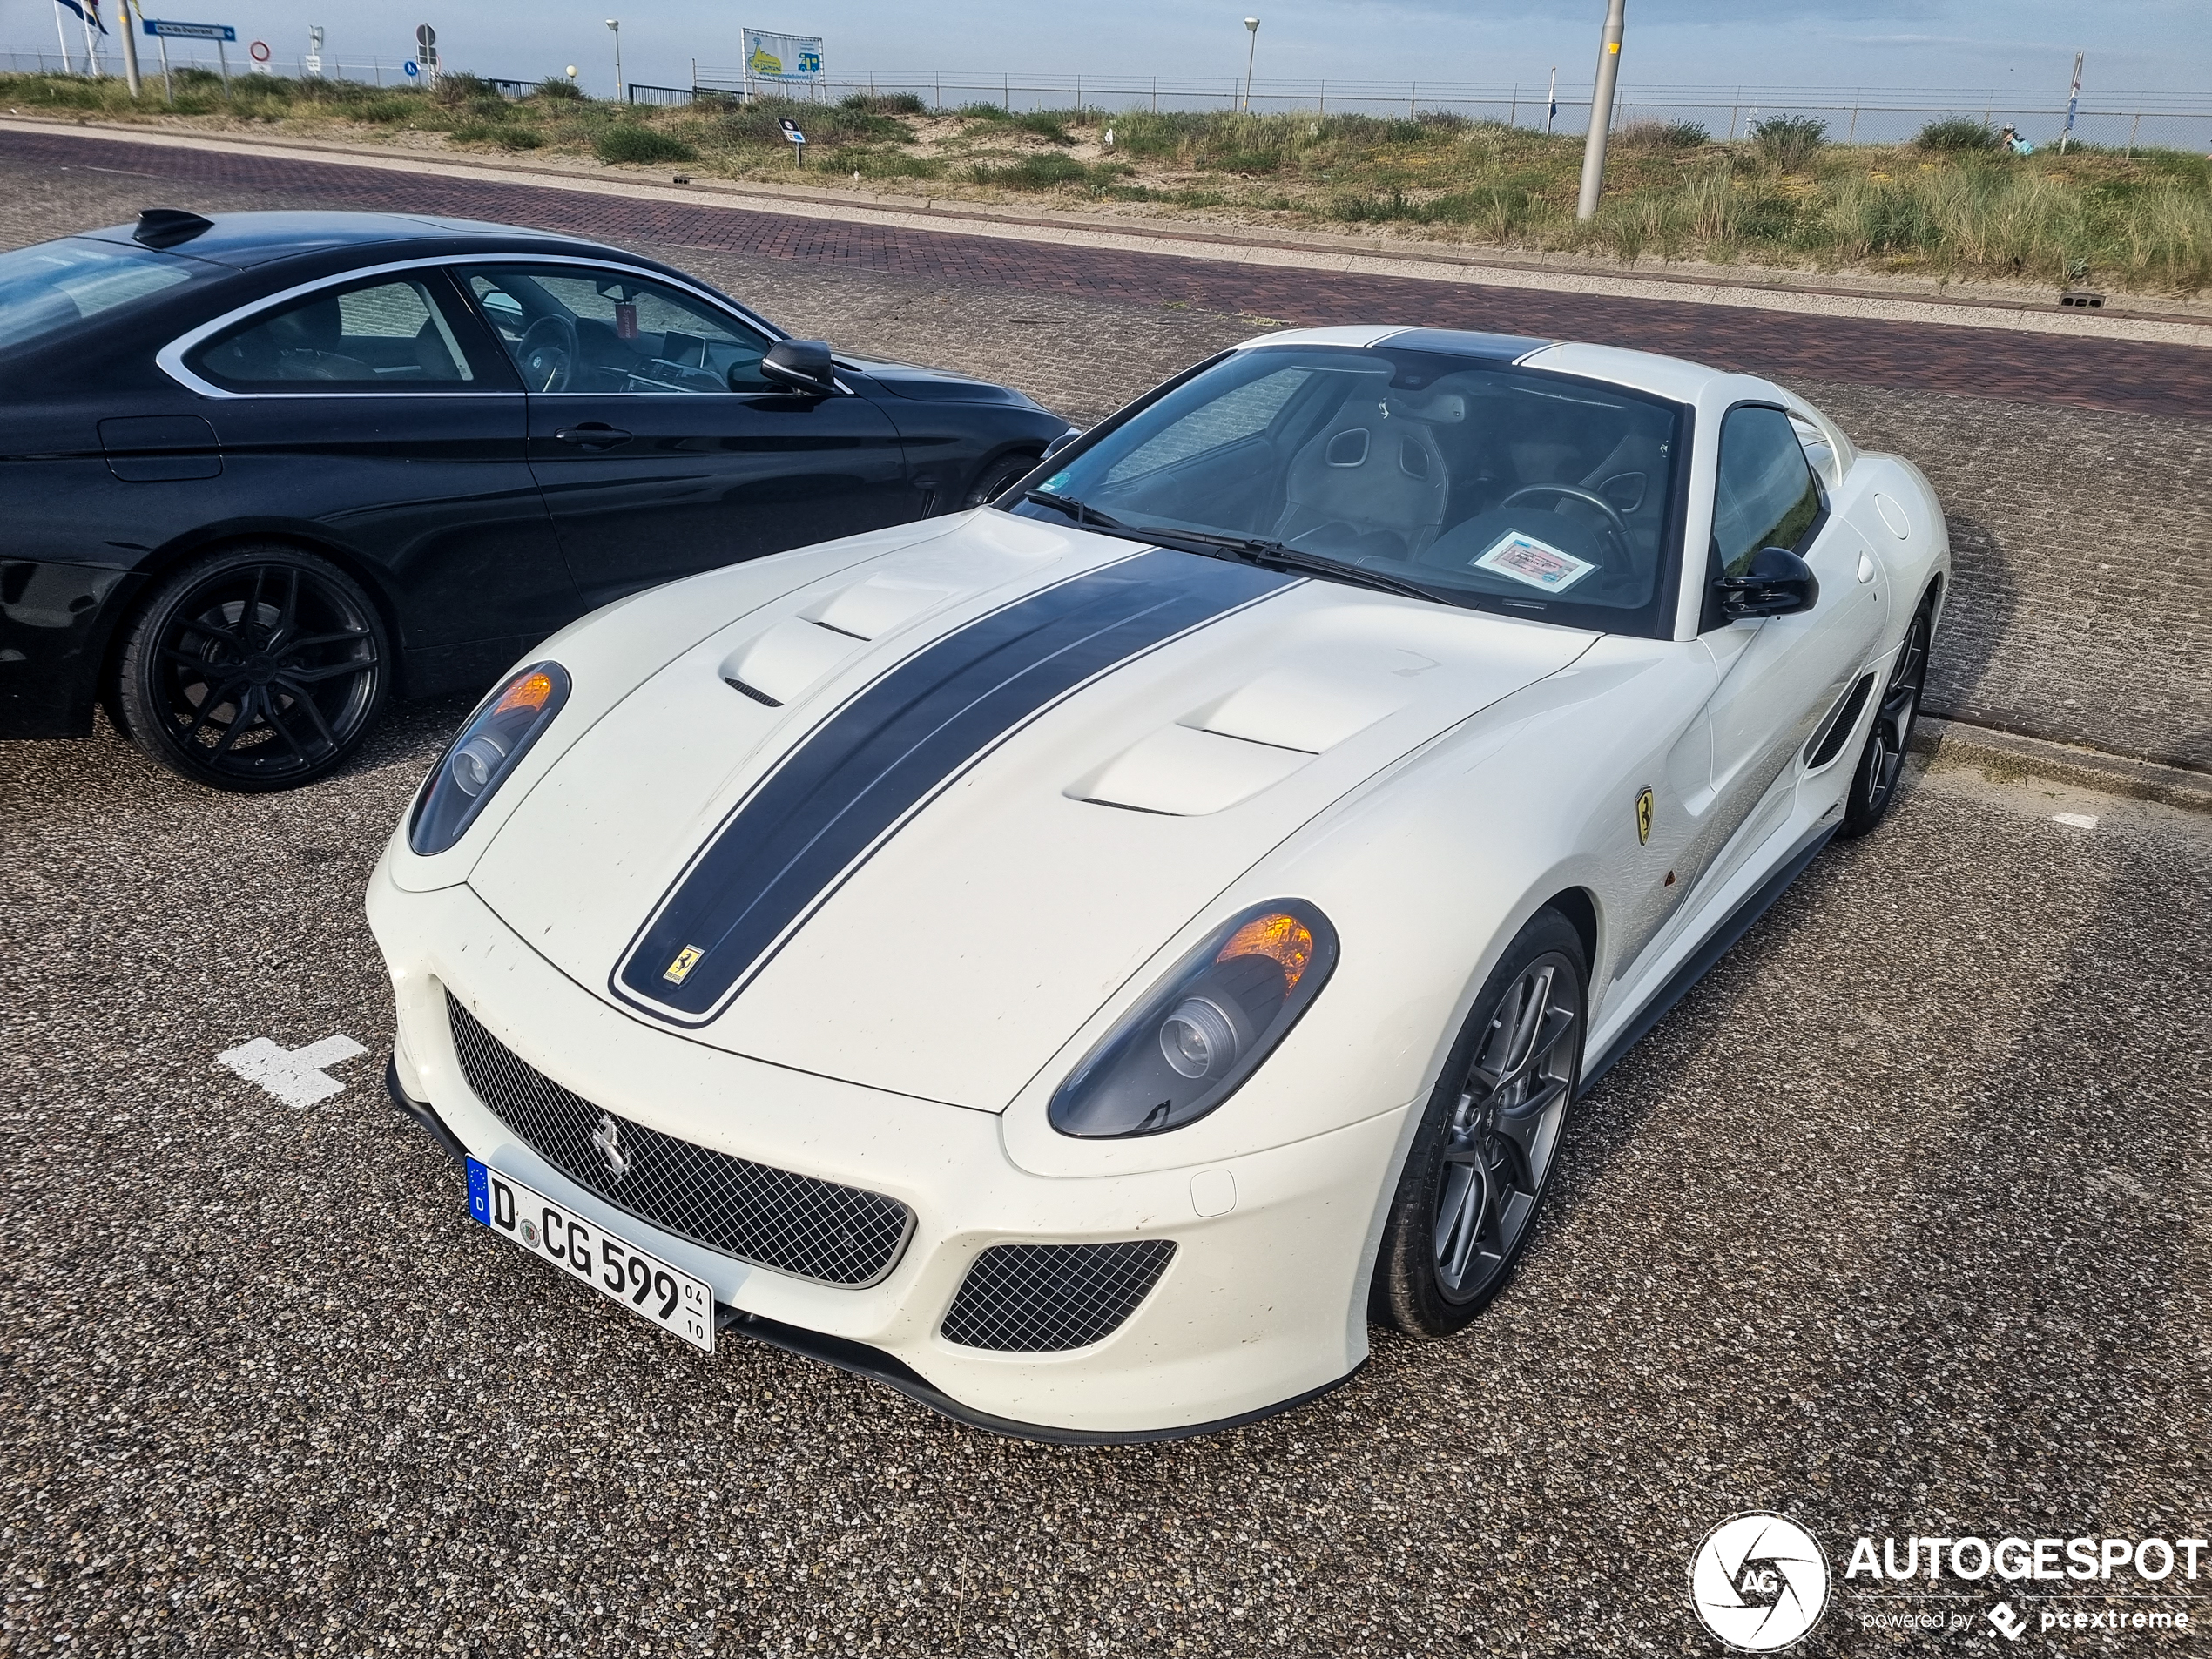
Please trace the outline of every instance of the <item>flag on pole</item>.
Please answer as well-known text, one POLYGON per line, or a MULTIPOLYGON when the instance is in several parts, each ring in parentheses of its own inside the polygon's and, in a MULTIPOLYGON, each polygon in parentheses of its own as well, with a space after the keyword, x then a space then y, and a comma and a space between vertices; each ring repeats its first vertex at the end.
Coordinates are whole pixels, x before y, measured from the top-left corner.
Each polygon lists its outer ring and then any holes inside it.
POLYGON ((2074 62, 2065 131, 2070 133, 2074 129, 2077 114, 2081 80, 2083 54, 2078 52, 2074 62))
POLYGON ((89 29, 96 29, 102 36, 108 33, 98 10, 98 0, 56 0, 57 4, 78 15, 89 29))
POLYGON ((1553 123, 1556 116, 1558 106, 1556 94, 1556 65, 1551 70, 1548 94, 1548 103, 1546 130, 1548 133, 1551 131, 1553 123))

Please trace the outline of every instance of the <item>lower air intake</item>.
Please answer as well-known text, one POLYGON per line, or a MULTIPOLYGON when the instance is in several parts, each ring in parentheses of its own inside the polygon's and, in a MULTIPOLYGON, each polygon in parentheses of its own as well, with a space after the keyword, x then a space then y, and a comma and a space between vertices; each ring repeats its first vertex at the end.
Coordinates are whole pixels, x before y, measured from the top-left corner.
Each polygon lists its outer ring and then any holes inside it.
POLYGON ((1172 1240, 1151 1239, 1117 1243, 1069 1245, 1008 1244, 988 1248, 972 1265, 941 1328, 947 1340, 974 1348, 1002 1352, 1036 1352, 1071 1350, 1099 1341, 1120 1326, 1156 1285, 1176 1251, 1172 1240))
POLYGON ((649 1224, 743 1260, 795 1276, 842 1286, 874 1284, 894 1266, 913 1226, 913 1212, 894 1198, 761 1164, 711 1150, 617 1117, 553 1082, 499 1042, 448 993, 448 1004, 454 1042, 463 1075, 478 1098, 511 1131, 577 1184, 649 1224))

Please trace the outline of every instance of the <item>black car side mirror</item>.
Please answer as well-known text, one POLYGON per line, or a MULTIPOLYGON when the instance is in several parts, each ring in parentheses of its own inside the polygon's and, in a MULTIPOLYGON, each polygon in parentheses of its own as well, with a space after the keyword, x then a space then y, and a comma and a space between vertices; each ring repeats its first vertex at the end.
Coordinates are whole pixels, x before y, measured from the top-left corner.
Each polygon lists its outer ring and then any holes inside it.
POLYGON ((1730 620, 1785 615, 1809 610, 1817 603, 1819 581, 1805 561, 1790 550, 1770 545, 1757 551, 1743 575, 1720 577, 1714 584, 1722 614, 1730 620))
POLYGON ((840 394, 830 347, 825 341, 787 339, 774 343, 759 361, 759 374, 777 385, 809 395, 829 396, 840 394))

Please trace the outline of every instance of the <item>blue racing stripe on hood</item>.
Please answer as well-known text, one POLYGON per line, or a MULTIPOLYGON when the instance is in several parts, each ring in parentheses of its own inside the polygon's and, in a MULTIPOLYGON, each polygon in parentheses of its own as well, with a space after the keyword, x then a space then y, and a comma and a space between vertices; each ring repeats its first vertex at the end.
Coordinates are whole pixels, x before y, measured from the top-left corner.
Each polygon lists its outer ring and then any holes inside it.
POLYGON ((622 959, 610 981, 614 995, 631 1006, 682 1024, 702 1024, 716 1016, 790 935, 900 823, 1004 738, 1085 683, 1181 635, 1293 584, 1298 578, 1179 551, 1155 549, 1025 597, 932 643, 860 691, 811 732, 741 801, 691 863, 622 959))

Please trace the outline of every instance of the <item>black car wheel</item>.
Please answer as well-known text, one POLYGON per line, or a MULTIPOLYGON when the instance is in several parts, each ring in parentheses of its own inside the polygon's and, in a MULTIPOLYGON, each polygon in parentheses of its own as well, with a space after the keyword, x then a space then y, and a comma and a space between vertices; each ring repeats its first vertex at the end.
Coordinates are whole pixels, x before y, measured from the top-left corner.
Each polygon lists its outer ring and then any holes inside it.
POLYGON ((1883 819, 1894 799, 1925 687, 1935 602, 1933 594, 1924 599, 1905 636, 1851 784, 1839 833, 1847 837, 1866 834, 1883 819))
POLYGON ((128 735, 157 761, 193 781, 233 791, 260 792, 296 787, 330 772, 355 747, 381 709, 388 691, 389 651, 381 619, 361 587, 328 562, 293 548, 263 546, 235 548, 184 567, 158 585, 128 631, 120 657, 117 701, 128 735))
POLYGON ((1038 465, 1041 457, 1033 454, 1019 454, 1001 457, 987 464, 978 475, 963 499, 962 507, 971 509, 986 505, 1005 493, 1018 481, 1038 465))
POLYGON ((1541 911, 1513 941, 1480 993, 1416 1132, 1387 1220, 1371 1296, 1372 1316, 1415 1336, 1443 1336, 1464 1326, 1497 1294, 1527 1243, 1548 1186, 1579 1080, 1587 1001, 1587 966, 1580 934, 1557 911, 1541 911))

